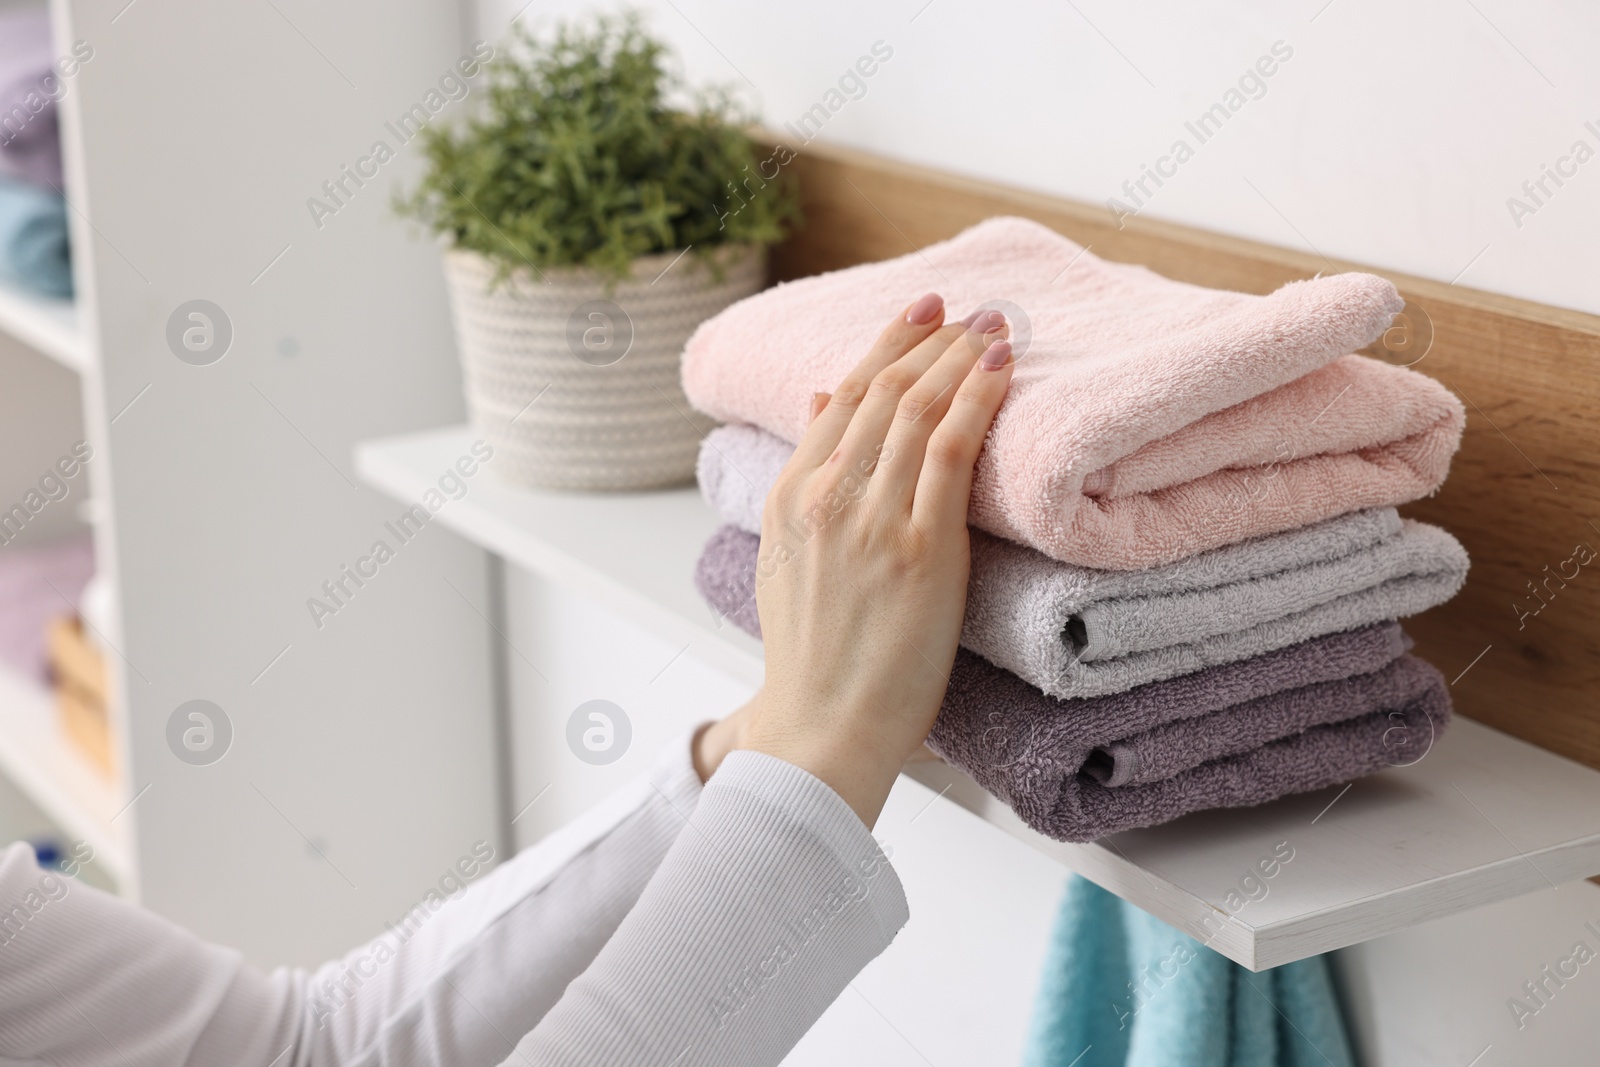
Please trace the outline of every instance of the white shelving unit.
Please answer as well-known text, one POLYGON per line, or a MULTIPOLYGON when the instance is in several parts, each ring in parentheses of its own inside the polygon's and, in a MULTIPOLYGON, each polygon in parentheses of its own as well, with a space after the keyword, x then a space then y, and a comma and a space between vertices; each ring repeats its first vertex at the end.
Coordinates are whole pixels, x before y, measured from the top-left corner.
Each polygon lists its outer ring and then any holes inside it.
POLYGON ((31 808, 26 826, 93 847, 100 873, 122 893, 265 966, 320 961, 371 935, 475 839, 508 840, 494 769, 495 718, 490 627, 456 614, 490 598, 484 552, 447 537, 408 550, 408 564, 331 627, 313 626, 303 605, 352 547, 370 544, 386 502, 340 470, 354 438, 460 418, 458 371, 441 353, 450 328, 436 252, 394 219, 385 194, 373 193, 325 233, 306 216, 304 182, 354 145, 370 145, 378 116, 403 110, 461 54, 459 12, 451 5, 408 3, 388 9, 377 52, 370 18, 302 37, 282 11, 226 11, 192 0, 153 9, 92 0, 0 0, 48 8, 57 54, 93 53, 73 66, 58 108, 76 301, 44 298, 0 282, 0 358, 8 362, 0 399, 0 511, 25 497, 81 437, 93 450, 62 504, 53 503, 5 553, 73 534, 93 515, 96 567, 112 604, 106 657, 116 780, 102 776, 58 726, 50 692, 22 674, 0 670, 0 775, 31 808), (194 762, 175 750, 167 727, 180 706, 200 697, 222 709, 232 728, 219 760, 194 762), (169 350, 167 321, 195 299, 222 309, 229 346, 203 367, 169 350), (199 170, 179 131, 207 125, 218 98, 233 109, 199 170), (312 134, 272 126, 281 108, 314 109, 343 94, 312 134), (194 91, 173 97, 167 76, 181 65, 194 91), (315 520, 281 527, 273 518, 299 509, 315 520), (166 193, 191 183, 202 189, 180 206, 166 193), (348 390, 354 380, 383 381, 380 390, 348 390))
MULTIPOLYGON (((1036 833, 965 775, 943 764, 923 764, 910 773, 940 796, 1202 940, 1245 967, 1259 970, 1378 937, 1429 920, 1600 872, 1600 773, 1466 719, 1459 719, 1420 762, 1353 783, 1252 808, 1198 813, 1164 826, 1126 832, 1089 844, 1063 844, 1036 833), (1231 907, 1227 897, 1283 841, 1295 850, 1258 900, 1231 907)), ((752 682, 761 677, 760 644, 714 616, 692 587, 693 562, 718 521, 693 488, 655 493, 588 495, 521 490, 484 478, 435 517, 466 538, 552 581, 594 597, 641 624, 690 645, 693 653, 752 682)), ((455 427, 361 444, 356 454, 358 472, 369 484, 407 503, 416 500, 474 439, 469 428, 455 427)))
MULTIPOLYGON (((131 816, 125 810, 131 796, 125 775, 107 776, 64 733, 47 686, 8 665, 0 663, 0 773, 69 841, 91 846, 95 864, 118 892, 137 898, 138 888, 131 816)), ((105 440, 90 429, 99 400, 95 348, 83 309, 76 299, 44 296, 10 280, 0 281, 0 338, 4 339, 7 358, 42 358, 69 370, 76 389, 61 391, 60 376, 34 370, 11 375, 8 418, 24 414, 28 433, 50 439, 44 447, 65 452, 80 432, 100 452, 105 440), (53 378, 56 385, 39 391, 39 387, 53 378)), ((68 92, 59 105, 66 189, 82 191, 77 168, 81 147, 76 135, 76 93, 68 92)), ((89 228, 79 212, 69 212, 76 290, 86 291, 89 228)), ((81 474, 68 491, 80 517, 105 501, 88 484, 99 476, 99 470, 81 474)), ((20 476, 38 478, 36 460, 8 452, 3 461, 9 486, 20 476)), ((57 39, 73 40, 65 3, 35 0, 40 7, 48 7, 57 39)), ((120 709, 109 709, 116 736, 120 709)), ((48 517, 58 533, 62 528, 59 514, 48 517)), ((97 552, 97 564, 106 566, 105 554, 97 552)))
MULTIPOLYGON (((136 887, 129 818, 125 816, 124 782, 108 777, 82 754, 60 728, 49 689, 9 666, 0 663, 0 772, 69 839, 90 845, 96 861, 120 891, 134 895, 136 887)), ((89 341, 80 326, 79 313, 74 301, 42 297, 11 285, 0 284, 0 334, 74 372, 84 388, 91 388, 93 363, 89 341)))
POLYGON ((40 684, 0 665, 0 770, 63 831, 91 845, 95 858, 120 886, 130 883, 133 865, 122 820, 124 805, 115 786, 80 754, 59 731, 50 694, 40 684))
POLYGON ((81 373, 89 371, 92 366, 92 359, 86 337, 80 327, 78 309, 72 300, 54 299, 33 294, 0 282, 0 331, 69 368, 81 373))
POLYGON ((393 217, 388 188, 414 172, 418 148, 391 143, 405 157, 331 226, 306 213, 307 182, 367 145, 463 54, 461 12, 453 5, 403 0, 373 17, 312 29, 302 11, 221 8, 193 0, 151 6, 116 0, 20 0, 49 6, 56 49, 86 51, 59 103, 77 307, 0 289, 0 332, 38 353, 39 397, 17 388, 10 395, 41 412, 10 462, 11 483, 23 492, 81 434, 91 447, 96 562, 115 607, 107 663, 120 782, 99 790, 45 726, 39 692, 0 684, 0 769, 69 835, 86 839, 124 873, 122 893, 261 965, 311 964, 346 951, 406 908, 474 840, 509 841, 497 777, 492 630, 469 606, 491 601, 486 553, 455 538, 424 539, 336 619, 319 628, 305 604, 382 531, 388 500, 355 485, 347 457, 355 439, 461 418, 459 370, 444 354, 451 331, 436 249, 393 217), (229 720, 226 746, 209 762, 177 752, 168 730, 180 708, 195 698, 212 702, 229 720), (222 347, 202 366, 173 350, 166 330, 194 300, 212 306, 222 347), (82 429, 54 417, 73 400, 50 361, 78 372, 82 429), (284 109, 323 116, 309 131, 276 122, 284 109), (185 138, 209 128, 209 150, 197 159, 185 138), (189 91, 174 95, 169 76, 181 68, 189 91), (217 101, 227 101, 229 122, 215 124, 217 101))
MULTIPOLYGON (((89 761, 61 731, 47 687, 0 663, 0 772, 69 839, 89 844, 100 867, 122 892, 135 893, 134 867, 127 823, 121 816, 124 807, 122 782, 110 779, 89 761)), ((0 334, 74 372, 86 385, 93 368, 92 351, 74 300, 45 297, 8 283, 0 283, 0 334)))

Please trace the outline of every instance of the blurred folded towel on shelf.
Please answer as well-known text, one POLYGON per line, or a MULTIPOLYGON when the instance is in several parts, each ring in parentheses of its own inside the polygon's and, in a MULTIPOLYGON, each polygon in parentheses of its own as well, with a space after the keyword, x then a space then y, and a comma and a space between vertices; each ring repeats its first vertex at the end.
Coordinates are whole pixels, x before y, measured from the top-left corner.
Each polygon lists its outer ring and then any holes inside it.
POLYGON ((49 10, 43 6, 0 10, 0 281, 50 297, 63 298, 73 295, 66 207, 61 191, 63 186, 57 102, 65 90, 52 43, 49 10))
POLYGON ((64 92, 64 84, 56 68, 48 7, 43 5, 0 9, 0 175, 58 192, 62 186, 62 170, 56 102, 64 92))
POLYGON ((1391 283, 1370 274, 1351 273, 1289 283, 1266 297, 1208 289, 1167 279, 1142 267, 1105 261, 1040 224, 1018 218, 995 218, 913 254, 779 285, 733 306, 702 325, 686 346, 682 379, 691 404, 720 420, 750 423, 794 443, 805 430, 812 393, 832 391, 873 344, 892 310, 928 290, 943 293, 951 319, 981 305, 1006 311, 1020 356, 1009 392, 978 463, 970 515, 972 526, 1088 568, 1127 570, 1163 565, 1202 551, 1366 508, 1390 506, 1428 495, 1443 482, 1465 421, 1462 403, 1430 377, 1352 354, 1379 337, 1404 305, 1391 283))
POLYGON ((47 680, 46 631, 51 619, 75 614, 75 607, 94 573, 93 539, 86 533, 34 545, 7 544, 0 551, 0 662, 42 684, 47 680))
POLYGON ((65 203, 59 194, 21 182, 0 178, 0 280, 52 297, 65 298, 73 294, 70 251, 65 203))
MULTIPOLYGON (((1098 698, 1059 700, 969 651, 959 650, 930 747, 1002 800, 1035 830, 1061 840, 1086 841, 1130 828, 1155 825, 1198 810, 1255 804, 1415 762, 1450 721, 1451 710, 1444 681, 1431 666, 1405 653, 1407 643, 1397 623, 1390 622, 1304 641, 1270 653, 1098 698)), ((713 608, 744 630, 760 636, 754 593, 759 537, 727 525, 710 539, 696 569, 696 584, 713 608)))
MULTIPOLYGON (((1221 547, 1160 567, 1136 571, 1101 571, 1056 561, 1026 547, 975 531, 962 644, 1053 696, 1068 698, 1099 696, 1287 647, 1314 637, 1419 613, 1453 597, 1469 570, 1466 552, 1450 534, 1433 526, 1401 519, 1392 508, 1355 512, 1312 525, 1221 547)), ((760 533, 760 504, 794 448, 753 426, 724 426, 703 441, 698 468, 701 491, 723 519, 751 533, 760 533)))

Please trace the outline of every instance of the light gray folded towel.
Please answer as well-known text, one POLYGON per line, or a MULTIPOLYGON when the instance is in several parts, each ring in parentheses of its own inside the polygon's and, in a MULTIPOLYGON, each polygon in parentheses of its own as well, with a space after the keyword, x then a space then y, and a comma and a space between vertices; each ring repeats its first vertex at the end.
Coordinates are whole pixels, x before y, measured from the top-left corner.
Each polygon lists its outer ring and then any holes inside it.
MULTIPOLYGON (((1165 566, 1139 571, 1101 571, 1055 561, 1034 550, 973 530, 972 569, 961 644, 1061 699, 1101 696, 1281 649, 1311 638, 1415 614, 1450 599, 1463 585, 1469 564, 1465 550, 1446 530, 1401 518, 1392 508, 1359 511, 1305 527, 1214 549, 1165 566)), ((714 430, 702 444, 698 472, 702 493, 727 522, 760 534, 761 503, 794 448, 754 427, 731 425, 714 430)))

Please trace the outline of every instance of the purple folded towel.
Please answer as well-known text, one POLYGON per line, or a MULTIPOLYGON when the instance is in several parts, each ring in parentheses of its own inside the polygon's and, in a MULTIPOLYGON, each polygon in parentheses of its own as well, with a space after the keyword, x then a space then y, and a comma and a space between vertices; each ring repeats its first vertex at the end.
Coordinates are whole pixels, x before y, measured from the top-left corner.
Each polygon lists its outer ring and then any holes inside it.
POLYGON ((53 66, 54 59, 49 12, 45 6, 0 10, 0 174, 59 192, 62 185, 62 168, 56 102, 66 89, 53 66))
POLYGON ((71 615, 94 573, 94 558, 91 538, 85 533, 38 545, 7 545, 0 552, 0 663, 25 673, 41 683, 47 681, 46 629, 49 621, 58 616, 71 615))
MULTIPOLYGON (((1087 841, 1126 829, 1159 824, 1197 810, 1250 805, 1348 780, 1418 759, 1451 716, 1445 681, 1429 664, 1404 653, 1409 644, 1395 622, 1315 638, 1277 651, 1102 697, 1059 700, 965 649, 958 650, 945 700, 929 746, 1011 806, 1031 827, 1060 840, 1087 841)), ((759 538, 727 525, 712 535, 696 568, 697 586, 713 607, 741 628, 760 636, 753 589, 759 538)))

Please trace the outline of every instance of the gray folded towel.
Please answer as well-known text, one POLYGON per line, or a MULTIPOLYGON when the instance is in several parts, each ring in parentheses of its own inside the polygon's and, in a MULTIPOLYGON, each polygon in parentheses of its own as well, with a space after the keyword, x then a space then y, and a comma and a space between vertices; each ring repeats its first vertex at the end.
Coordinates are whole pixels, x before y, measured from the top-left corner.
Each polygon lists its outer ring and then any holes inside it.
MULTIPOLYGON (((1165 566, 1139 571, 1103 571, 1062 563, 1026 547, 973 530, 972 569, 961 644, 1055 697, 1074 698, 1105 695, 1284 648, 1308 639, 1421 612, 1453 597, 1465 580, 1469 559, 1458 541, 1438 527, 1403 519, 1391 508, 1355 512, 1309 526, 1214 549, 1165 566)), ((702 444, 698 472, 702 493, 725 520, 751 533, 760 533, 761 503, 794 448, 754 427, 729 425, 713 431, 702 444)))

